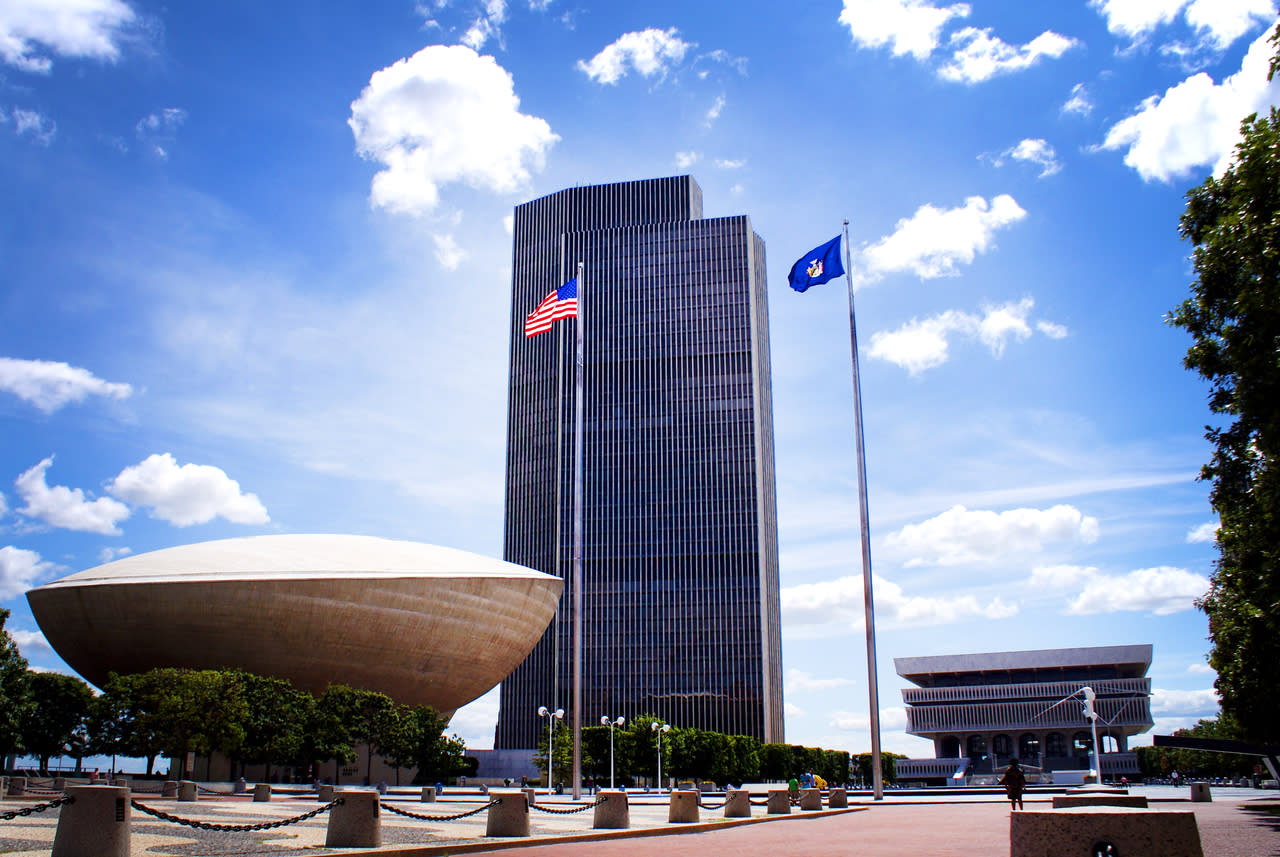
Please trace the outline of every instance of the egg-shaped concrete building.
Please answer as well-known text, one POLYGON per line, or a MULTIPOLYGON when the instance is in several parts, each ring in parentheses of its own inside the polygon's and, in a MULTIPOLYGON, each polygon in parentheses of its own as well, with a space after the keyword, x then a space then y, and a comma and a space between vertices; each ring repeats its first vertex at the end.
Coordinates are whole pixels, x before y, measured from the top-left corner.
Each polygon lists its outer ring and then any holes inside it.
POLYGON ((300 689, 317 693, 333 682, 379 691, 406 705, 426 704, 448 714, 491 689, 524 659, 553 618, 564 581, 525 567, 458 550, 411 542, 350 535, 270 535, 199 543, 132 556, 62 578, 26 593, 32 612, 53 649, 86 680, 101 687, 111 671, 126 674, 162 667, 202 669, 234 668, 287 679, 300 689))

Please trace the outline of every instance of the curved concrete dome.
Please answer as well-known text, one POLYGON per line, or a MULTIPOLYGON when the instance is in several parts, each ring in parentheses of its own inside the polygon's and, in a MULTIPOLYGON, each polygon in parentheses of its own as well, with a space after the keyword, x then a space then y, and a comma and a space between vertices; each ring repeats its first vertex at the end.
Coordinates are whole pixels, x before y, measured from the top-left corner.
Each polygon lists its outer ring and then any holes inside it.
POLYGON ((331 682, 380 691, 407 705, 427 704, 446 714, 482 695, 507 676, 533 648, 554 615, 564 581, 531 569, 458 550, 411 542, 347 535, 271 535, 200 543, 133 556, 74 574, 27 592, 30 608, 50 644, 83 678, 101 687, 111 671, 127 674, 164 666, 203 669, 232 668, 289 679, 297 688, 319 694, 331 682))

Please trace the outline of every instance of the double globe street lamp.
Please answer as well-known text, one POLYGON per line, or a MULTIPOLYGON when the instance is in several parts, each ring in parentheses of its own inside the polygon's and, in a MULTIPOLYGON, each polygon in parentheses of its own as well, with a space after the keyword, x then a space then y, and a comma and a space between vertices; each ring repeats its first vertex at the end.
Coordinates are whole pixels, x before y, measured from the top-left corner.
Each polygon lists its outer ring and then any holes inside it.
POLYGON ((601 724, 609 727, 610 751, 610 789, 615 789, 614 774, 614 737, 613 732, 615 727, 621 728, 625 723, 625 718, 621 716, 612 721, 608 716, 602 716, 600 720, 601 724))
POLYGON ((545 706, 540 706, 537 712, 540 717, 548 717, 548 744, 547 767, 547 777, 548 795, 552 795, 552 788, 554 748, 554 728, 556 720, 562 720, 565 713, 561 707, 552 712, 545 706))
POLYGON ((661 746, 663 734, 668 733, 672 727, 668 724, 653 721, 651 725, 652 730, 657 733, 657 754, 658 776, 658 793, 662 793, 662 753, 661 746))

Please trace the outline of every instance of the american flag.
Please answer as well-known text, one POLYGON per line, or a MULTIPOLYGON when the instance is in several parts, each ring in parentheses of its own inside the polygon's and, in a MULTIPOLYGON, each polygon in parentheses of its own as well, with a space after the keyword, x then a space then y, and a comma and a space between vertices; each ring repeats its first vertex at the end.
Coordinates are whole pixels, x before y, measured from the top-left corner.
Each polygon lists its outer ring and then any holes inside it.
POLYGON ((577 317, 577 282, 576 277, 548 295, 526 319, 524 331, 527 338, 549 330, 553 322, 562 318, 577 317))

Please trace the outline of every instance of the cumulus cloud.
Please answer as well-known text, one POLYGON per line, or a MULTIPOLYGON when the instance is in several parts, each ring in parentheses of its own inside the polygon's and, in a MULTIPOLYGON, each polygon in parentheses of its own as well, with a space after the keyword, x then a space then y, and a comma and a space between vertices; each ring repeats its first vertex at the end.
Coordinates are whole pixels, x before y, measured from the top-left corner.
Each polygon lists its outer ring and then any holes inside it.
POLYGON ((1063 325, 1047 321, 1041 320, 1036 322, 1035 326, 1037 330, 1052 339, 1063 339, 1069 335, 1068 329, 1063 325))
POLYGON ((649 28, 644 30, 625 33, 614 42, 603 49, 589 61, 579 60, 576 67, 596 83, 613 85, 632 69, 645 77, 664 77, 670 69, 683 61, 685 55, 696 43, 687 42, 681 39, 676 28, 664 30, 649 28))
POLYGON ((917 60, 926 60, 939 44, 941 30, 950 19, 968 17, 971 7, 966 3, 957 3, 945 6, 936 6, 926 0, 844 0, 844 6, 838 21, 848 26, 854 43, 860 47, 877 48, 888 46, 895 57, 910 53, 917 60))
POLYGON ((1189 665, 1186 672, 1193 674, 1213 674, 1214 672, 1213 668, 1208 664, 1203 662, 1197 662, 1189 665))
POLYGON ((1040 552, 1049 544, 1064 542, 1091 543, 1098 538, 1098 521, 1070 505, 1060 504, 1047 509, 1022 508, 996 512, 988 510, 970 510, 960 504, 919 524, 910 524, 886 537, 886 546, 905 558, 907 567, 930 565, 949 566, 989 561, 1009 556, 1040 552))
MULTIPOLYGON (((978 340, 988 347, 993 356, 999 358, 1010 341, 1023 342, 1033 334, 1028 316, 1035 303, 1030 297, 1020 301, 984 308, 982 316, 952 309, 925 319, 913 319, 894 331, 878 331, 872 335, 868 353, 870 357, 894 363, 916 376, 928 369, 943 365, 949 358, 949 340, 953 335, 978 340)), ((1047 322, 1038 322, 1035 327, 1054 339, 1066 334, 1066 328, 1047 322)))
POLYGON ((851 679, 843 678, 818 678, 807 672, 792 668, 786 671, 784 679, 784 689, 786 693, 801 693, 827 691, 835 688, 849 686, 856 683, 851 679))
POLYGON ((50 413, 69 403, 82 401, 92 394, 123 400, 133 393, 130 384, 108 382, 98 378, 87 370, 61 362, 0 358, 0 390, 14 394, 46 413, 50 413))
POLYGON ((1100 575, 1100 571, 1094 567, 1079 566, 1067 564, 1050 566, 1038 567, 1033 570, 1029 583, 1035 588, 1044 588, 1063 589, 1078 586, 1087 581, 1095 579, 1100 575))
MULTIPOLYGON (((1041 170, 1038 177, 1043 178, 1056 174, 1061 170, 1062 166, 1053 147, 1045 140, 1041 138, 1026 138, 1001 154, 1005 157, 1039 166, 1041 170)), ((1002 165, 1002 159, 996 159, 997 166, 1002 165)))
POLYGON ((892 273, 909 272, 923 279, 957 275, 957 264, 971 264, 977 254, 985 252, 993 246, 995 232, 1026 217, 1026 213, 1010 195, 1002 194, 989 201, 979 196, 968 197, 963 206, 945 210, 925 203, 910 217, 898 221, 892 234, 860 250, 854 263, 856 280, 866 285, 892 273))
POLYGON ((51 575, 56 566, 40 559, 39 553, 10 546, 0 547, 0 602, 21 594, 51 575))
MULTIPOLYGON (((971 594, 952 596, 907 596, 899 585, 877 576, 875 580, 875 604, 877 623, 889 627, 908 627, 950 624, 973 618, 999 619, 1015 615, 1019 607, 1007 603, 998 597, 983 605, 971 594)), ((847 576, 834 580, 785 588, 780 591, 783 621, 790 626, 821 625, 842 625, 855 629, 863 627, 864 610, 862 577, 847 576)))
POLYGON ((456 183, 500 193, 516 192, 528 183, 532 170, 541 170, 547 150, 559 139, 544 119, 520 113, 511 76, 491 56, 480 56, 470 47, 433 45, 374 73, 358 99, 352 103, 349 121, 359 155, 384 166, 372 181, 370 203, 396 213, 423 214, 436 208, 442 185, 456 183))
POLYGON ((1186 543, 1211 543, 1215 541, 1219 527, 1217 523, 1213 522, 1206 522, 1188 531, 1186 538, 1186 543))
POLYGON ((715 167, 723 169, 739 169, 745 166, 747 162, 746 159, 721 159, 717 158, 715 161, 715 167))
MULTIPOLYGON (((836 711, 832 715, 828 725, 840 731, 865 731, 870 729, 870 716, 866 713, 855 713, 843 711, 836 711)), ((880 708, 879 717, 879 724, 882 732, 897 731, 905 731, 907 724, 906 710, 902 707, 880 708)))
POLYGON ((1039 62, 1043 58, 1057 58, 1080 43, 1076 40, 1051 31, 1045 31, 1030 42, 1021 46, 1010 45, 992 34, 991 28, 966 27, 951 36, 949 42, 954 49, 951 61, 940 68, 938 73, 943 79, 971 84, 985 81, 995 76, 1024 70, 1039 62))
MULTIPOLYGON (((38 631, 15 630, 8 630, 9 635, 17 645, 20 651, 26 656, 33 651, 52 653, 52 648, 42 633, 38 631)), ((0 560, 0 565, 4 561, 0 560)), ((1 554, 3 549, 0 549, 1 554)))
POLYGON ((20 496, 26 505, 16 511, 20 514, 58 528, 109 535, 119 535, 118 523, 128 518, 131 512, 126 505, 107 497, 89 500, 81 489, 72 489, 62 486, 49 486, 46 482, 46 472, 54 462, 52 455, 19 476, 14 483, 20 496))
POLYGON ((435 249, 435 256, 439 265, 448 270, 454 270, 468 257, 468 253, 457 244, 453 236, 449 234, 436 234, 432 236, 435 249))
POLYGON ((1233 148, 1239 137, 1239 122, 1249 114, 1266 110, 1272 104, 1280 103, 1280 77, 1268 83, 1267 77, 1272 51, 1265 33, 1253 43, 1242 62, 1240 71, 1216 85, 1207 73, 1198 73, 1169 88, 1163 96, 1153 95, 1144 100, 1135 113, 1112 126, 1099 148, 1105 150, 1125 150, 1124 163, 1137 171, 1144 180, 1168 181, 1186 175, 1196 168, 1211 165, 1214 173, 1220 175, 1227 169, 1233 157, 1233 148))
POLYGON ((1141 41, 1160 27, 1170 24, 1182 15, 1189 26, 1198 33, 1206 46, 1219 50, 1225 49, 1238 38, 1257 26, 1273 19, 1275 15, 1274 0, 1091 0, 1090 5, 1103 16, 1111 33, 1135 42, 1141 41))
POLYGON ((1161 566, 1133 571, 1121 576, 1094 575, 1086 581, 1082 591, 1068 606, 1066 613, 1081 615, 1127 611, 1143 611, 1158 615, 1166 615, 1194 608, 1194 601, 1203 596, 1209 588, 1209 581, 1205 577, 1181 568, 1161 566))
POLYGON ((701 159, 701 153, 696 151, 683 151, 675 153, 675 161, 677 168, 682 170, 687 169, 697 162, 701 159))
POLYGON ((1172 715, 1192 715, 1211 716, 1219 710, 1220 704, 1216 691, 1212 689, 1194 690, 1170 690, 1153 688, 1151 692, 1151 710, 1153 714, 1172 715))
POLYGON ((114 62, 120 56, 120 44, 137 15, 127 4, 118 0, 8 0, 0 5, 0 60, 24 72, 49 73, 52 67, 51 55, 70 58, 87 58, 114 62))
POLYGON ((1061 106, 1061 112, 1086 116, 1092 112, 1093 104, 1084 83, 1078 83, 1073 87, 1067 101, 1061 106))
POLYGON ((111 494, 132 504, 152 508, 152 516, 180 527, 207 522, 217 517, 239 524, 264 524, 269 522, 267 511, 254 493, 243 494, 239 484, 217 466, 188 464, 179 466, 170 453, 152 455, 137 465, 125 468, 113 481, 108 489, 111 494))
POLYGON ((461 39, 461 43, 478 52, 490 38, 501 38, 500 26, 506 21, 506 0, 485 0, 482 13, 476 18, 461 39))
POLYGON ((4 110, 0 108, 0 125, 13 124, 15 136, 26 137, 32 142, 39 146, 48 147, 56 136, 56 123, 37 111, 33 111, 15 107, 8 115, 4 110))
POLYGON ((704 125, 709 126, 715 122, 721 114, 726 102, 725 96, 721 95, 715 99, 712 105, 708 110, 704 118, 704 125))

